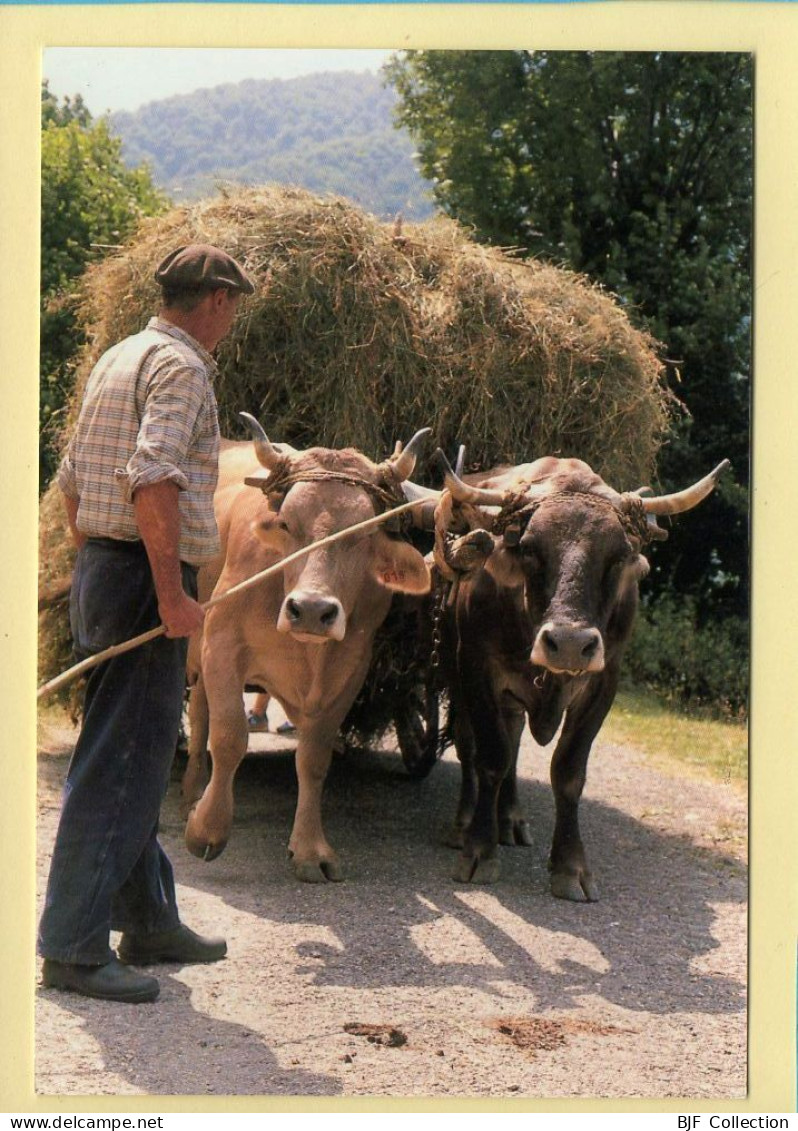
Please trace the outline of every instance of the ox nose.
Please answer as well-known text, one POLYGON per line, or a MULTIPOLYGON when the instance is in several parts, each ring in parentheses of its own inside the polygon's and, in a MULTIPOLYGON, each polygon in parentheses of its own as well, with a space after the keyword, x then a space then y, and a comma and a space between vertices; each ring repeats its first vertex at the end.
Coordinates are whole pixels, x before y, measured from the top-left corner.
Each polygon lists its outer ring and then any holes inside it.
POLYGON ((345 618, 342 605, 337 599, 323 595, 294 591, 285 598, 278 621, 278 629, 300 636, 306 635, 326 639, 342 639, 345 631, 345 618))
POLYGON ((597 628, 551 623, 542 626, 535 641, 531 656, 532 661, 551 670, 576 672, 581 671, 601 671, 604 667, 604 650, 602 637, 597 628))

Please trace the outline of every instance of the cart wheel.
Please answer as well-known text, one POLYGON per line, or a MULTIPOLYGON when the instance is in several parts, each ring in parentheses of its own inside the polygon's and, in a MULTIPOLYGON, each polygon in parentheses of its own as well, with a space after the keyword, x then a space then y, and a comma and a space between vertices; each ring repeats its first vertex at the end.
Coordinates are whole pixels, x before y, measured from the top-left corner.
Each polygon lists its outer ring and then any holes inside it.
POLYGON ((439 701, 437 691, 430 689, 416 688, 395 719, 395 728, 399 747, 404 765, 409 775, 416 779, 423 779, 428 775, 440 757, 439 736, 439 701))

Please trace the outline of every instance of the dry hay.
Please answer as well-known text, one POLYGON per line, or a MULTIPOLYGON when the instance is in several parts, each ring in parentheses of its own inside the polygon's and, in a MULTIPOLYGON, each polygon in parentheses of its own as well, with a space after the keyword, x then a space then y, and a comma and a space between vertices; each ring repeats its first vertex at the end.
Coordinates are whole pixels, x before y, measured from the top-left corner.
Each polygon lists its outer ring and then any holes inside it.
POLYGON ((51 487, 41 501, 39 515, 39 565, 38 664, 40 682, 52 678, 72 662, 72 642, 68 612, 68 594, 75 553, 69 532, 65 509, 59 493, 55 487, 51 487))
MULTIPOLYGON (((243 408, 261 419, 271 438, 303 446, 353 446, 379 460, 420 427, 431 426, 430 454, 438 444, 452 456, 459 442, 467 445, 467 468, 480 468, 552 454, 581 456, 619 489, 633 489, 651 479, 657 450, 668 428, 669 405, 654 341, 634 328, 614 298, 572 273, 479 246, 456 223, 443 219, 406 227, 401 234, 343 200, 279 186, 234 191, 145 222, 130 246, 89 270, 79 306, 88 338, 70 414, 73 421, 90 368, 108 346, 142 327, 159 304, 153 269, 169 248, 195 241, 215 243, 236 256, 256 283, 256 294, 243 300, 233 334, 220 345, 217 390, 223 434, 243 436, 236 414, 243 408)), ((44 589, 60 583, 72 569, 64 522, 54 529, 52 488, 42 508, 42 564, 44 589)), ((65 666, 63 615, 49 610, 41 627, 41 676, 50 677, 65 666)), ((436 485, 439 473, 422 463, 415 478, 436 485)))

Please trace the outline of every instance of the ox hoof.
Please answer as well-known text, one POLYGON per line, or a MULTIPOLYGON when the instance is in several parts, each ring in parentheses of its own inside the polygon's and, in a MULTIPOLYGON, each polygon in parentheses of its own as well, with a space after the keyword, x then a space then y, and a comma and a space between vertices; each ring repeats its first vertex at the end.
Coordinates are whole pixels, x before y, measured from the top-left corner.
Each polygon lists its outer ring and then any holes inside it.
POLYGON ((454 878, 457 882, 489 884, 496 882, 500 875, 500 867, 499 860, 495 857, 483 859, 463 855, 459 859, 454 874, 454 878))
POLYGON ((192 855, 208 862, 215 860, 217 856, 221 856, 227 845, 227 841, 223 840, 220 844, 210 844, 206 841, 202 840, 195 840, 191 837, 186 836, 186 847, 192 855))
POLYGON ((218 842, 211 842, 205 837, 196 835, 192 829, 191 815, 189 819, 185 833, 185 844, 189 851, 195 856, 208 862, 217 858, 225 849, 227 842, 227 838, 218 842))
POLYGON ((533 843, 532 835, 527 821, 523 819, 513 819, 509 818, 499 822, 499 843, 506 846, 520 846, 531 847, 533 843))
POLYGON ((299 881, 307 883, 341 882, 344 878, 343 870, 337 860, 332 859, 299 861, 289 853, 294 874, 299 881))
POLYGON ((598 890, 590 874, 586 872, 575 873, 571 872, 552 872, 550 879, 551 894, 557 898, 578 902, 594 902, 599 900, 598 890))
POLYGON ((199 841, 186 837, 186 845, 189 851, 195 856, 207 862, 212 861, 222 854, 226 846, 226 841, 216 844, 199 841))

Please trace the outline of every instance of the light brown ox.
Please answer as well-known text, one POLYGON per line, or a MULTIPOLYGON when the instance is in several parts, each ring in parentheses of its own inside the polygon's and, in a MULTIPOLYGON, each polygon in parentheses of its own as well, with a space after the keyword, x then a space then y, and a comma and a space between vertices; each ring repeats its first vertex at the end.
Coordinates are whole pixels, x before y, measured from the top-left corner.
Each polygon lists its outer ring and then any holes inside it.
MULTIPOLYGON (((222 852, 232 830, 234 775, 247 750, 248 735, 243 698, 244 685, 257 685, 278 698, 298 732, 296 759, 299 796, 288 850, 297 878, 314 883, 343 878, 339 860, 323 833, 320 798, 337 732, 364 681, 370 662, 374 635, 388 612, 393 592, 422 594, 430 588, 430 575, 422 557, 409 543, 393 538, 380 527, 315 551, 246 592, 208 611, 201 640, 193 640, 189 655, 189 680, 197 679, 191 695, 189 761, 183 781, 184 804, 189 810, 185 843, 194 854, 211 860, 222 852), (212 768, 208 784, 205 749, 209 734, 212 768)), ((225 444, 220 459, 220 478, 215 500, 223 548, 219 560, 200 574, 200 599, 227 589, 315 541, 371 517, 394 498, 401 503, 401 485, 411 496, 416 485, 404 484, 414 469, 419 432, 402 452, 377 465, 355 450, 310 449, 301 453, 284 445, 271 445, 255 419, 241 413, 258 437, 254 443, 225 444), (264 489, 253 489, 252 475, 261 464, 271 473, 254 480, 264 489)))

